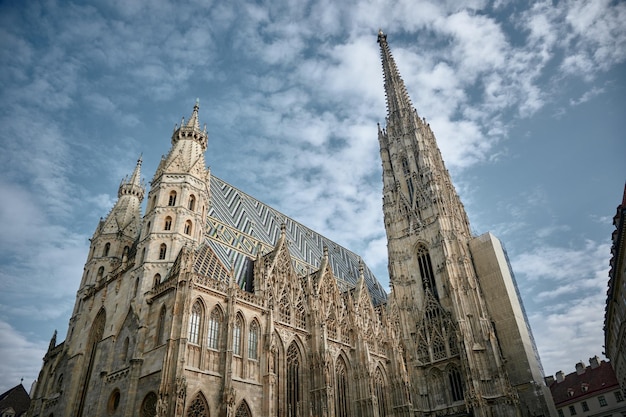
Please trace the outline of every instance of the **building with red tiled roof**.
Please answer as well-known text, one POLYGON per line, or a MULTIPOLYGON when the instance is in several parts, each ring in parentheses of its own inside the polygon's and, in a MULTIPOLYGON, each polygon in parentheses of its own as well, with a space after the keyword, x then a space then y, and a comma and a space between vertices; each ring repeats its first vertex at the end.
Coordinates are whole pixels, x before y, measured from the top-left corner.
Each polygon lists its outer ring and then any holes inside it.
POLYGON ((1 394, 0 395, 0 417, 19 417, 25 414, 29 407, 31 399, 29 395, 21 383, 20 384, 1 394))
POLYGON ((596 356, 589 359, 590 365, 586 366, 582 361, 576 364, 576 372, 564 375, 562 371, 557 372, 555 377, 547 377, 546 382, 550 389, 559 417, 581 416, 586 417, 626 417, 626 403, 613 369, 609 362, 602 361, 596 356))

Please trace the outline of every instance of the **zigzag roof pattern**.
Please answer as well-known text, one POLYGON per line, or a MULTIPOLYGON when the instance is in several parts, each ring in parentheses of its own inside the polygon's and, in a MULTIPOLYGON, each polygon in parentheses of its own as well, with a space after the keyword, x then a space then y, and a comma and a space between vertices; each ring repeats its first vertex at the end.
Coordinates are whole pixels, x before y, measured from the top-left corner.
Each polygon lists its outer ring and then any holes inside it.
MULTIPOLYGON (((247 281, 251 275, 252 262, 259 252, 263 255, 273 250, 281 232, 281 224, 285 223, 285 229, 289 250, 294 261, 294 268, 298 274, 304 275, 318 269, 324 251, 324 247, 328 247, 329 259, 333 273, 337 279, 340 291, 346 291, 355 287, 359 277, 359 265, 362 259, 356 254, 254 198, 215 176, 211 174, 211 201, 207 221, 207 231, 205 235, 205 242, 226 267, 233 270, 240 286, 245 288, 249 285, 247 281)), ((387 294, 370 269, 363 263, 364 279, 375 306, 387 301, 387 294)))

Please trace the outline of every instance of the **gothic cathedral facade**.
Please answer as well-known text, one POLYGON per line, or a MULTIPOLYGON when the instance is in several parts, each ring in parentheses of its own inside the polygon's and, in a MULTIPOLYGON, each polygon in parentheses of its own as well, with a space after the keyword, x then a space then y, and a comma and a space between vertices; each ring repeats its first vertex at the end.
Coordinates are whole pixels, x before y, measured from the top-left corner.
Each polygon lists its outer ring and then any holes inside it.
POLYGON ((169 153, 162 159, 152 179, 143 216, 140 209, 146 190, 141 180, 141 159, 120 185, 116 204, 95 229, 65 341, 58 343, 53 335, 35 388, 29 416, 57 416, 332 417, 364 416, 371 417, 464 416, 487 417, 557 416, 543 379, 543 372, 504 250, 494 235, 472 236, 465 211, 453 186, 430 127, 413 108, 383 32, 379 36, 388 112, 385 127, 378 130, 383 172, 383 211, 387 236, 391 293, 387 294, 359 256, 212 175, 205 162, 208 139, 206 127, 200 128, 197 102, 190 118, 175 128, 169 153))

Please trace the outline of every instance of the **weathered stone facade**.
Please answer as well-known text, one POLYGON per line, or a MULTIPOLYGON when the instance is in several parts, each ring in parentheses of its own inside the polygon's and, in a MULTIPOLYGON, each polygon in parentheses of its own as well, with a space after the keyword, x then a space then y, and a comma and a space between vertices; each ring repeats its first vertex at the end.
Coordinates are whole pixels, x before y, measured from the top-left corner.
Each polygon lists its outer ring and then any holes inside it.
POLYGON ((495 287, 494 297, 507 296, 514 307, 501 309, 482 294, 481 279, 497 280, 510 290, 512 276, 493 271, 503 267, 502 254, 482 251, 484 277, 474 265, 469 224, 428 125, 415 113, 382 33, 379 33, 389 112, 386 129, 378 130, 383 168, 385 226, 387 230, 392 294, 388 297, 360 257, 211 175, 205 164, 208 135, 199 125, 197 103, 189 120, 175 129, 169 154, 163 158, 151 182, 146 211, 142 217, 140 206, 146 190, 140 180, 141 161, 119 187, 118 201, 94 233, 65 342, 58 344, 52 339, 34 394, 30 416, 371 416, 550 416, 542 390, 524 380, 525 396, 514 382, 517 370, 506 363, 522 364, 528 378, 542 377, 530 335, 515 328, 527 326, 524 316, 508 322, 506 318, 521 311, 517 295, 495 287), (515 337, 507 346, 496 338, 497 325, 515 337), (491 316, 504 315, 504 320, 494 321, 491 316))

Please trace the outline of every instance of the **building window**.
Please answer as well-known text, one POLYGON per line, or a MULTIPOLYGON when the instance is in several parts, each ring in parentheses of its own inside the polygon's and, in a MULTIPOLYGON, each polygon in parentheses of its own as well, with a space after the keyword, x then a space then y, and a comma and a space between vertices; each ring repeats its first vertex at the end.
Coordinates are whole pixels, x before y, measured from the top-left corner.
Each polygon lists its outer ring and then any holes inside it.
POLYGON ((422 245, 419 246, 417 254, 418 256, 418 261, 420 273, 424 290, 430 291, 433 296, 438 300, 438 295, 436 285, 431 259, 428 250, 422 245))
POLYGON ((615 391, 614 393, 616 401, 618 402, 622 402, 624 399, 622 394, 621 391, 615 391))
POLYGON ((190 320, 189 335, 189 342, 195 344, 199 344, 199 335, 202 313, 202 308, 199 301, 196 301, 192 308, 190 320))
POLYGON ((173 219, 169 216, 168 215, 165 219, 164 228, 164 230, 168 231, 171 230, 172 220, 173 219))
POLYGON ((248 343, 248 358, 255 360, 258 358, 258 345, 259 331, 259 327, 256 321, 253 321, 250 326, 249 332, 248 343))
POLYGON ((289 300, 287 293, 288 292, 284 291, 279 304, 279 321, 286 323, 290 323, 291 322, 290 317, 291 319, 289 300))
POLYGON ((104 247, 103 254, 104 257, 109 256, 109 253, 111 245, 109 242, 107 242, 104 247))
POLYGON ((558 416, 560 417, 564 417, 564 414, 562 409, 558 409, 558 416))
POLYGON ((387 403, 386 394, 387 390, 385 385, 384 378, 380 369, 381 368, 377 368, 375 379, 374 384, 375 382, 375 390, 377 399, 378 407, 378 413, 379 417, 387 417, 387 403))
POLYGON ((176 202, 176 198, 177 194, 176 191, 171 191, 170 196, 169 194, 168 206, 175 206, 176 202))
POLYGON ((237 409, 235 416, 236 417, 251 417, 252 415, 250 410, 246 402, 242 400, 242 402, 237 409))
POLYGON ((104 267, 102 266, 100 267, 99 268, 97 274, 97 280, 98 284, 103 278, 104 272, 104 267))
POLYGON ((603 395, 599 395, 601 396, 598 396, 599 405, 602 407, 607 406, 607 402, 604 396, 603 395))
POLYGON ((463 381, 460 373, 457 368, 452 368, 448 373, 448 377, 450 388, 451 396, 453 401, 462 401, 464 398, 464 390, 463 381))
POLYGON ((296 327, 304 329, 306 328, 306 316, 304 306, 302 302, 301 301, 297 303, 295 314, 295 323, 296 327))
POLYGON ((208 348, 217 350, 219 347, 219 342, 220 330, 222 319, 222 314, 220 309, 216 307, 212 312, 210 318, 209 327, 208 344, 208 348))
POLYGON ((120 393, 119 389, 115 389, 111 394, 108 401, 107 410, 109 414, 113 414, 118 409, 120 400, 120 393))
POLYGON ((208 406, 204 397, 199 393, 196 397, 191 403, 187 411, 186 417, 208 417, 209 415, 208 406))
POLYGON ((140 417, 156 417, 157 396, 153 391, 147 394, 142 403, 140 411, 140 417))
POLYGON ((157 335, 157 345, 160 345, 164 343, 165 326, 166 312, 166 307, 162 306, 159 317, 157 335))
POLYGON ((336 415, 339 417, 346 417, 350 416, 349 412, 348 401, 348 385, 347 368, 343 358, 340 357, 337 364, 336 369, 336 385, 335 389, 336 395, 336 415))
POLYGON ((300 411, 301 392, 300 377, 300 356, 299 351, 295 343, 292 343, 289 347, 287 353, 287 417, 302 415, 300 411))
POLYGON ((242 321, 240 316, 237 316, 234 326, 233 333, 233 354, 237 355, 241 355, 241 337, 242 325, 242 321))
POLYGON ((570 405, 569 408, 570 415, 572 415, 572 416, 577 414, 576 410, 574 405, 570 405))
POLYGON ((195 197, 196 196, 192 195, 189 197, 188 208, 189 210, 193 211, 195 208, 195 197))
POLYGON ((157 273, 154 277, 153 280, 154 287, 158 286, 161 282, 161 275, 157 273))
POLYGON ((192 222, 189 220, 187 220, 184 227, 184 233, 188 235, 191 235, 192 229, 192 222))
POLYGON ((589 411, 589 407, 586 401, 582 401, 581 405, 582 407, 583 412, 585 412, 589 411))
POLYGON ((159 253, 159 260, 164 260, 166 256, 167 247, 166 244, 162 243, 160 246, 159 253))

